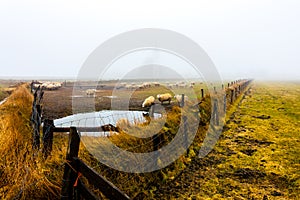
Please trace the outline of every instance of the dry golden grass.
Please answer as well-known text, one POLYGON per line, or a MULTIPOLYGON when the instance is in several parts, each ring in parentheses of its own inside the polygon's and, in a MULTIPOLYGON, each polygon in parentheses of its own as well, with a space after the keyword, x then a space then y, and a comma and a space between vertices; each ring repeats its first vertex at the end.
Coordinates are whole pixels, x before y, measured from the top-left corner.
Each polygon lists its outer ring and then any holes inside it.
POLYGON ((0 106, 0 155, 1 155, 0 162, 0 199, 33 199, 50 198, 54 196, 58 196, 57 192, 59 188, 49 181, 49 180, 45 174, 44 163, 39 153, 32 150, 32 129, 30 125, 30 119, 32 100, 32 96, 26 87, 26 85, 22 85, 15 90, 4 104, 0 106))

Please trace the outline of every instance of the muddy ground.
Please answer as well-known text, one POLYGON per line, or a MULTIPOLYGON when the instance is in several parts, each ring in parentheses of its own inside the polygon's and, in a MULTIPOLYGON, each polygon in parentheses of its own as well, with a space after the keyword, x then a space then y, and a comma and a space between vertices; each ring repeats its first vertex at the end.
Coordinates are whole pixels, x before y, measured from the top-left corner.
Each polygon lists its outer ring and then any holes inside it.
MULTIPOLYGON (((144 94, 146 92, 138 89, 132 94, 133 90, 124 91, 120 92, 120 96, 116 97, 112 100, 111 96, 114 88, 112 85, 108 85, 97 89, 95 95, 89 96, 85 93, 88 87, 84 87, 76 89, 76 92, 73 92, 73 87, 71 86, 63 87, 57 90, 47 91, 49 90, 44 91, 43 103, 43 119, 55 119, 64 117, 72 114, 75 112, 88 112, 106 110, 111 110, 112 101, 116 104, 120 107, 126 107, 130 110, 135 110, 148 111, 148 109, 141 106, 144 100, 148 95, 144 94), (72 105, 76 105, 76 107, 79 107, 79 110, 73 112, 72 105), (131 96, 128 106, 127 100, 129 94, 131 96)), ((171 105, 164 105, 166 109, 170 109, 173 105, 177 105, 177 102, 171 102, 171 105)))

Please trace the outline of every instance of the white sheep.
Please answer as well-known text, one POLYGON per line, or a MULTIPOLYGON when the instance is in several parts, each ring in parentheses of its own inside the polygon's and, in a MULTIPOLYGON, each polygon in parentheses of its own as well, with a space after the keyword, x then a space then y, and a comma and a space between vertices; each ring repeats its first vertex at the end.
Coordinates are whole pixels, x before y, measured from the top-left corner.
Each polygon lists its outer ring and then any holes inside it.
MULTIPOLYGON (((182 102, 182 95, 180 94, 175 95, 174 97, 179 103, 182 102)), ((188 100, 188 96, 186 95, 184 95, 184 102, 187 102, 188 100)))
POLYGON ((163 104, 163 102, 168 101, 170 105, 170 103, 172 98, 172 95, 170 93, 167 93, 163 94, 158 94, 157 96, 158 100, 162 103, 160 104, 163 104))
POLYGON ((153 83, 155 87, 156 87, 160 86, 160 83, 159 82, 155 82, 153 83))
POLYGON ((145 88, 147 88, 151 87, 151 83, 147 82, 145 82, 141 85, 145 88))
POLYGON ((94 89, 88 89, 87 88, 86 93, 88 96, 93 95, 95 95, 96 90, 94 89))
POLYGON ((155 98, 152 96, 150 96, 146 98, 142 104, 143 109, 145 107, 149 107, 154 104, 155 98))

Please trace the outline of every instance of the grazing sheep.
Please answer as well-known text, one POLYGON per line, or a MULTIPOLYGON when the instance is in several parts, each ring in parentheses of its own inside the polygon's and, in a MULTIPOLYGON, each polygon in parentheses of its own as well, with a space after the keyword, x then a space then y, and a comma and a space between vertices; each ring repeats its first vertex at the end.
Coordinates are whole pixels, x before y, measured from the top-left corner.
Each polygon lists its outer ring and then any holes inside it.
POLYGON ((178 84, 179 89, 180 88, 184 88, 187 87, 187 84, 185 83, 182 83, 178 84))
POLYGON ((143 109, 145 107, 149 107, 154 104, 155 98, 152 96, 150 96, 146 98, 142 104, 143 109))
POLYGON ((159 82, 155 82, 153 83, 155 87, 156 87, 160 86, 160 83, 159 82))
POLYGON ((96 90, 94 89, 87 89, 86 91, 86 95, 91 96, 91 95, 95 95, 96 90))
POLYGON ((131 89, 131 85, 127 85, 126 83, 125 88, 126 90, 130 90, 131 89))
POLYGON ((151 83, 147 82, 145 82, 141 85, 145 88, 147 88, 151 87, 151 83))
POLYGON ((162 103, 160 104, 163 104, 163 102, 168 101, 170 105, 170 103, 172 98, 172 95, 168 93, 164 93, 166 94, 158 94, 157 96, 158 100, 162 103))
POLYGON ((39 86, 44 89, 47 90, 56 90, 62 87, 62 84, 58 82, 43 82, 45 83, 40 83, 36 84, 38 83, 33 84, 33 87, 36 88, 39 86))
MULTIPOLYGON (((182 95, 180 94, 178 94, 173 97, 180 103, 182 100, 182 95)), ((186 95, 184 95, 184 102, 187 102, 188 100, 188 96, 186 95)))

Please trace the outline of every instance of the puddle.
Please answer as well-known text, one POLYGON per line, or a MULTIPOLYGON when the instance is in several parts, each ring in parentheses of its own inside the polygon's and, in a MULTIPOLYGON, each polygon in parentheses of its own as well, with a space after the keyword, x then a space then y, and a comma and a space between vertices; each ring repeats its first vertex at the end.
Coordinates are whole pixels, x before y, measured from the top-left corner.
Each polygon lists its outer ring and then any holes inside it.
POLYGON ((116 96, 102 96, 106 98, 112 99, 119 98, 116 96))
MULTIPOLYGON (((145 122, 146 120, 144 116, 143 115, 144 111, 132 111, 112 110, 105 110, 97 112, 81 113, 72 115, 58 119, 54 120, 54 123, 55 127, 68 127, 72 126, 77 127, 97 127, 109 124, 116 126, 117 122, 122 119, 126 119, 130 122, 129 123, 133 124, 136 122, 145 122)), ((108 136, 108 132, 82 132, 81 135, 84 136, 108 136)), ((162 114, 154 113, 154 118, 160 118, 162 114)))

